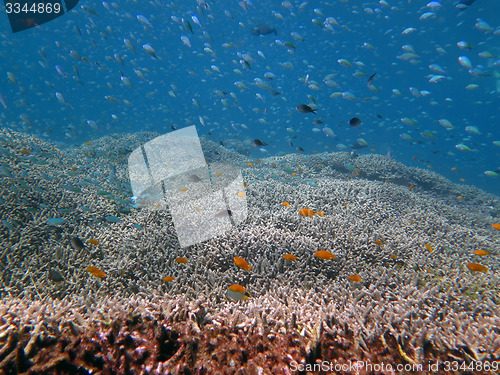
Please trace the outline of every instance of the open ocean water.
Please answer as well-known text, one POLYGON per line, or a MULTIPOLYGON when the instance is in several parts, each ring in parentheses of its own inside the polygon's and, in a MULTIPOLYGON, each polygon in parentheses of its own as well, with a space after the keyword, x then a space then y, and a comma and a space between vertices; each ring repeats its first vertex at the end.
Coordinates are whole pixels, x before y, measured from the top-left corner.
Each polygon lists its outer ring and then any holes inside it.
POLYGON ((334 373, 497 373, 500 361, 500 262, 500 0, 458 0, 204 1, 113 1, 81 1, 63 16, 37 26, 38 17, 21 7, 14 24, 7 13, 16 12, 15 2, 6 2, 0 15, 0 298, 0 371, 6 374, 29 373, 281 374, 313 372, 326 373, 336 363, 352 366, 334 373), (213 190, 225 191, 208 201, 195 194, 213 190), (393 369, 400 364, 417 366, 404 372, 393 369), (376 363, 383 367, 368 369, 366 363, 376 363), (325 368, 306 368, 325 361, 325 368), (353 360, 366 366, 352 369, 353 360), (140 179, 157 182, 146 187, 140 179))

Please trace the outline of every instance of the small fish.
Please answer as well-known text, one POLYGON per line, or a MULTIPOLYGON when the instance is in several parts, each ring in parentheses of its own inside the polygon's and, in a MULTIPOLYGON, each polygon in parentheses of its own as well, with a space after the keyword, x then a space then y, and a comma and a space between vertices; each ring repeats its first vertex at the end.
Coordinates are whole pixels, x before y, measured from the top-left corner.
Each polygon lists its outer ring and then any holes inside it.
POLYGON ((370 88, 372 84, 372 82, 376 74, 375 72, 374 74, 370 76, 367 82, 367 87, 370 88))
POLYGON ((252 142, 252 146, 258 148, 262 147, 267 145, 267 143, 265 143, 258 139, 256 139, 252 142))
POLYGON ((157 58, 156 53, 156 52, 152 47, 150 44, 144 44, 143 47, 144 50, 152 57, 156 59, 157 58))
POLYGON ((188 179, 189 182, 198 183, 196 182, 201 182, 202 180, 198 175, 194 174, 193 174, 189 176, 188 179))
POLYGON ((76 250, 83 250, 85 247, 84 243, 77 237, 72 237, 70 241, 71 242, 71 246, 76 250))
POLYGON ((237 193, 238 197, 242 197, 241 198, 245 197, 245 193, 240 191, 240 192, 237 193))
POLYGON ((276 34, 277 36, 277 32, 276 28, 272 27, 262 24, 261 24, 257 26, 253 28, 252 27, 251 34, 255 36, 268 35, 272 33, 276 34))
POLYGON ((0 104, 2 104, 2 106, 6 109, 8 108, 6 103, 5 99, 1 93, 0 94, 0 104))
POLYGON ((183 186, 179 188, 179 191, 184 192, 188 190, 189 189, 185 186, 183 186))
POLYGON ((296 110, 301 113, 312 113, 316 114, 316 109, 314 109, 309 106, 305 104, 299 104, 298 106, 297 104, 296 110))
POLYGON ((432 252, 433 251, 433 247, 429 244, 426 244, 424 245, 429 252, 432 252))
POLYGON ((355 282, 359 282, 361 281, 361 277, 359 275, 355 274, 356 275, 349 275, 348 277, 351 281, 355 282))
POLYGON ((46 223, 50 226, 61 226, 68 222, 67 221, 66 219, 54 218, 48 219, 46 223))
POLYGON ((188 262, 188 260, 184 257, 176 257, 174 261, 179 264, 187 264, 188 262))
POLYGON ((283 257, 285 260, 291 261, 294 261, 298 259, 298 257, 292 254, 287 254, 283 255, 283 257))
POLYGON ((362 123, 362 122, 359 118, 355 117, 354 117, 349 120, 349 125, 352 127, 357 127, 361 125, 362 123))
POLYGON ((376 240, 373 242, 379 246, 381 246, 385 243, 384 242, 380 240, 376 240))
POLYGON ((325 216, 324 212, 320 211, 319 210, 316 214, 321 217, 325 217, 325 216))
POLYGON ((459 9, 462 10, 466 9, 476 1, 474 0, 462 0, 455 6, 459 9))
POLYGON ((137 18, 139 22, 146 26, 153 28, 153 26, 145 16, 141 15, 137 15, 137 18))
POLYGON ((290 206, 289 202, 282 202, 282 205, 286 207, 290 207, 290 206))
POLYGON ((28 150, 23 148, 23 150, 22 148, 20 152, 22 155, 26 155, 26 156, 31 154, 31 151, 28 150))
POLYGON ((86 268, 86 271, 90 273, 94 276, 99 278, 103 278, 106 277, 106 273, 102 271, 102 270, 98 268, 93 266, 90 266, 86 268))
POLYGON ((213 216, 219 218, 227 217, 231 217, 232 215, 232 211, 230 210, 222 210, 220 211, 213 216))
POLYGON ((487 272, 488 270, 488 268, 480 264, 476 263, 470 263, 466 264, 466 266, 470 271, 477 272, 487 272))
POLYGON ((481 256, 486 256, 490 254, 489 252, 484 250, 479 249, 472 252, 476 255, 481 256))
POLYGON ((105 220, 112 223, 116 223, 121 222, 121 219, 113 215, 109 215, 111 216, 107 216, 106 215, 105 220))
POLYGON ((327 260, 333 260, 335 259, 335 255, 328 251, 324 250, 321 250, 314 253, 314 255, 320 259, 327 260))
POLYGON ((496 223, 492 224, 493 227, 494 228, 500 231, 500 223, 496 223))
POLYGON ((175 278, 171 276, 166 276, 161 279, 166 282, 171 282, 175 280, 175 278))
POLYGON ((48 279, 55 282, 60 282, 64 281, 64 277, 56 270, 52 268, 51 268, 48 273, 48 279))
POLYGON ((95 239, 90 239, 86 241, 88 242, 88 243, 92 245, 96 245, 95 246, 99 245, 99 241, 95 239))
POLYGON ((298 212, 301 216, 306 217, 312 217, 316 214, 315 213, 314 211, 307 208, 304 208, 298 211, 298 212))
POLYGON ((249 271, 250 271, 251 268, 247 261, 240 257, 234 257, 234 261, 236 265, 244 270, 249 271))
POLYGON ((228 295, 228 296, 237 301, 241 301, 246 300, 252 296, 246 291, 244 287, 238 284, 234 284, 230 286, 229 286, 227 291, 228 295))

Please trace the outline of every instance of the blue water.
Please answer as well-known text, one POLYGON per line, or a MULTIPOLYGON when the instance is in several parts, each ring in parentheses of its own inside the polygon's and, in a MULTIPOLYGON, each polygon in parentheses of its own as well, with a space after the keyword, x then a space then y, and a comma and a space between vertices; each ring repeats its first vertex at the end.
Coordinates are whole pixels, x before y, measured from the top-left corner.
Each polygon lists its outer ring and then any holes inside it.
POLYGON ((77 145, 108 134, 150 130, 162 133, 195 124, 200 135, 255 157, 264 157, 282 153, 339 152, 339 143, 349 147, 362 139, 369 144, 357 153, 380 153, 411 166, 430 169, 458 183, 470 184, 496 194, 500 193, 500 178, 486 175, 485 170, 500 174, 500 147, 492 143, 500 140, 500 1, 478 0, 466 10, 456 9, 457 1, 443 0, 438 7, 416 0, 388 1, 389 6, 377 1, 310 1, 306 3, 271 1, 238 2, 234 1, 199 2, 189 1, 156 1, 82 2, 65 16, 40 26, 13 35, 5 14, 0 15, 0 90, 7 108, 0 104, 0 121, 3 126, 36 135, 60 144, 77 145), (278 33, 254 37, 250 30, 260 23, 275 27, 278 33), (473 76, 457 59, 466 55, 471 62, 484 76, 473 76), (430 75, 440 75, 429 68, 430 63, 444 68, 443 78, 436 83, 429 82, 430 75), (317 115, 300 113, 295 109, 298 104, 308 104, 317 109, 317 115), (418 56, 410 61, 397 58, 404 53, 403 46, 418 56), (347 123, 352 116, 362 119, 362 125, 353 129, 347 123), (255 85, 255 78, 260 78, 279 94, 255 85), (257 138, 268 144, 262 149, 253 148, 250 143, 257 138), (155 49, 157 58, 149 56, 142 46, 147 43, 155 49), (440 119, 448 119, 455 128, 449 131, 439 124, 440 119), (358 99, 353 101, 334 96, 348 91, 358 99), (137 15, 144 15, 153 27, 146 26, 138 21, 137 15), (417 125, 406 125, 400 119, 406 117, 416 119, 417 125), (328 86, 324 80, 329 73, 338 86, 328 86), (325 28, 326 17, 334 17, 337 24, 325 28), (480 134, 467 133, 466 126, 476 126, 480 134), (137 52, 128 49, 123 40, 130 39, 137 52), (455 147, 462 143, 474 151, 464 152, 455 147), (368 77, 375 73, 372 90, 367 87, 368 77), (434 132, 433 140, 420 135, 422 131, 434 132), (133 89, 123 84, 122 75, 130 79, 133 89), (353 67, 341 66, 338 59, 346 59, 353 67), (469 42, 470 48, 458 48, 459 41, 469 42), (98 15, 89 14, 81 5, 91 7, 98 15), (494 57, 486 58, 477 55, 487 50, 494 57), (327 126, 336 136, 328 137, 323 130, 327 126), (112 95, 120 103, 112 103, 104 98, 112 95), (420 19, 425 12, 435 12, 428 19, 420 19), (412 95, 410 87, 418 89, 423 95, 412 95), (182 18, 189 20, 193 32, 188 30, 182 18), (277 76, 271 80, 265 78, 266 71, 277 76), (62 94, 67 105, 58 100, 56 92, 62 94), (235 84, 238 80, 249 89, 240 89, 235 84), (405 133, 413 137, 410 141, 400 138, 405 133), (321 119, 324 124, 313 125, 314 119, 321 119), (142 72, 145 80, 139 78, 134 69, 142 72), (409 27, 416 28, 413 32, 402 34, 409 27), (187 36, 191 47, 180 39, 187 36), (403 96, 394 95, 393 89, 399 90, 403 96), (201 27, 192 19, 193 14, 199 20, 201 27), (8 72, 13 74, 17 83, 8 77, 8 72), (465 89, 470 84, 479 85, 473 89, 465 89), (478 19, 491 27, 478 25, 478 19), (88 122, 95 121, 95 130, 88 122))

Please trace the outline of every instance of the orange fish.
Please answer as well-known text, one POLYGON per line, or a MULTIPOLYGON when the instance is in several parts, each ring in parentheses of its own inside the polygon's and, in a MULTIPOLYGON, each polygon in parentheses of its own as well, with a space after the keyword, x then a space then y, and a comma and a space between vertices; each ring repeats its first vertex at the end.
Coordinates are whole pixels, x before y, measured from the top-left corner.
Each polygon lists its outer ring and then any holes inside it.
POLYGON ((382 246, 384 243, 380 240, 375 240, 374 243, 380 246, 382 246))
POLYGON ((102 271, 102 270, 98 268, 93 266, 90 266, 85 269, 94 276, 100 278, 104 278, 106 275, 106 273, 102 271))
POLYGON ((177 257, 176 259, 175 257, 175 262, 179 264, 187 264, 188 262, 188 260, 184 257, 177 257))
POLYGON ((20 152, 21 154, 26 155, 30 155, 31 153, 32 152, 28 150, 23 148, 20 152))
POLYGON ((430 244, 426 244, 424 245, 430 253, 431 251, 432 253, 433 249, 432 246, 430 244))
POLYGON ((175 278, 171 276, 166 276, 161 279, 166 282, 171 282, 175 280, 175 278))
POLYGON ((99 245, 99 241, 94 239, 90 239, 88 240, 87 241, 87 242, 93 245, 99 245))
POLYGON ((188 190, 189 189, 185 186, 183 186, 179 188, 179 192, 180 191, 184 192, 188 190))
POLYGON ((252 296, 246 291, 244 287, 238 284, 234 284, 230 286, 229 285, 227 293, 230 297, 235 300, 240 301, 246 300, 252 296))
POLYGON ((479 249, 474 251, 474 254, 480 256, 484 256, 489 255, 489 252, 488 252, 484 250, 479 249))
POLYGON ((248 184, 244 182, 243 181, 243 186, 246 187, 248 186, 248 184))
POLYGON ((245 198, 245 193, 240 191, 240 192, 237 193, 238 196, 243 198, 244 196, 245 198))
POLYGON ((480 264, 476 263, 469 263, 465 266, 470 270, 474 272, 487 272, 488 270, 488 268, 480 264))
POLYGON ((86 144, 84 145, 91 146, 92 143, 89 141, 84 143, 86 144))
POLYGON ((389 257, 394 260, 397 259, 397 255, 393 254, 392 253, 389 257))
POLYGON ((349 275, 348 277, 351 281, 355 282, 359 282, 361 281, 361 277, 360 276, 356 274, 357 275, 349 275))
POLYGON ((290 207, 290 206, 289 202, 283 202, 282 205, 286 207, 290 207))
POLYGON ((72 171, 77 171, 77 168, 75 167, 73 167, 69 170, 72 171))
POLYGON ((289 261, 294 261, 299 258, 298 257, 292 254, 287 254, 283 255, 283 258, 289 261))
POLYGON ((325 216, 324 212, 320 211, 319 212, 318 210, 317 215, 321 217, 325 217, 325 216))
POLYGON ((316 252, 315 251, 314 255, 319 258, 324 260, 335 259, 335 255, 328 251, 324 250, 321 250, 316 252))
POLYGON ((253 165, 253 164, 249 162, 249 163, 246 164, 250 167, 254 166, 253 165))
POLYGON ((307 208, 304 208, 298 211, 298 212, 301 216, 306 217, 313 217, 315 215, 314 211, 311 210, 307 208))
POLYGON ((492 226, 496 229, 500 231, 500 223, 496 223, 492 224, 492 226))
POLYGON ((409 186, 409 189, 410 191, 414 189, 415 187, 415 185, 413 184, 409 186))
POLYGON ((234 261, 236 265, 244 270, 249 271, 250 271, 251 268, 247 261, 240 257, 234 257, 234 261))

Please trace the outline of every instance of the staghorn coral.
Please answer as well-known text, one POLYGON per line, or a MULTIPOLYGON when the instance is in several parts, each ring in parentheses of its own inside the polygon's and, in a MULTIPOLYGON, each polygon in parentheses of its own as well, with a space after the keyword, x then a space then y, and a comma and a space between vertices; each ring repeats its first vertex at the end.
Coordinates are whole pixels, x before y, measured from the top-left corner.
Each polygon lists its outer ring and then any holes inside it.
POLYGON ((478 258, 471 253, 478 248, 496 255, 500 244, 490 211, 499 198, 470 187, 458 186, 430 172, 407 168, 396 162, 373 154, 353 158, 347 153, 275 157, 253 162, 210 142, 201 140, 208 161, 238 162, 243 169, 249 209, 247 221, 226 234, 186 249, 179 248, 169 212, 163 208, 136 209, 130 205, 125 154, 156 135, 151 133, 106 137, 75 149, 61 150, 33 137, 3 130, 0 136, 3 152, 0 156, 2 192, 0 210, 0 369, 7 373, 100 373, 293 373, 291 362, 312 364, 324 360, 346 363, 354 359, 388 363, 419 363, 457 359, 464 360, 499 360, 499 295, 498 260, 489 256, 479 260, 491 270, 484 274, 473 275, 463 265, 478 258), (243 285, 254 297, 241 304, 228 303, 225 289, 235 283, 243 285), (302 218, 296 211, 305 207, 326 213, 325 217, 302 218), (249 273, 234 266, 233 256, 242 256, 253 266, 249 273), (89 265, 100 267, 109 275, 99 280, 84 270, 89 265), (336 260, 325 262, 312 255, 319 250, 328 250, 336 255, 336 260), (69 242, 76 235, 86 244, 83 250, 75 250, 69 242), (361 170, 356 177, 343 166, 347 161, 361 170), (67 220, 60 226, 47 225, 48 220, 55 217, 67 220), (299 256, 296 262, 288 262, 281 257, 288 252, 299 256), (188 264, 179 265, 173 260, 180 255, 188 258, 188 264), (358 273, 362 282, 352 283, 346 277, 358 273), (171 284, 161 281, 166 274, 176 278, 171 284), (119 222, 108 222, 106 216, 118 216, 119 222), (91 238, 100 241, 96 246, 85 241, 91 238), (29 156, 19 152, 22 148, 33 151, 29 156), (288 209, 280 204, 285 200, 292 204, 288 209), (431 244, 435 251, 429 252, 423 245, 431 244), (406 182, 418 184, 410 191, 406 182))

